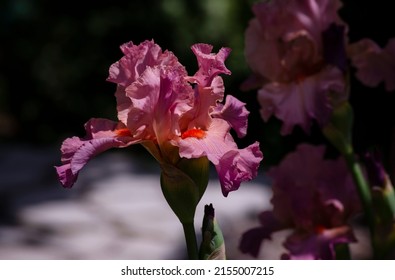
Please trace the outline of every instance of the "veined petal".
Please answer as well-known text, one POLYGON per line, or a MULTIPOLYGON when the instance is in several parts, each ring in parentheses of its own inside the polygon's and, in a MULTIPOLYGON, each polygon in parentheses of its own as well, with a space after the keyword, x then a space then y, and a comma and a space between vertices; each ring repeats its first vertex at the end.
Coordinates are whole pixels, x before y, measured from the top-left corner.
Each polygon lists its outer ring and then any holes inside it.
POLYGON ((59 179, 63 186, 67 188, 71 188, 77 179, 79 172, 87 163, 93 157, 113 147, 125 147, 136 142, 132 140, 131 134, 125 133, 125 129, 127 130, 123 124, 104 119, 92 119, 87 122, 85 126, 87 134, 85 138, 74 137, 66 139, 63 143, 61 148, 63 165, 55 167, 57 171, 59 179))
POLYGON ((155 111, 157 107, 160 93, 160 84, 161 80, 160 75, 160 69, 148 67, 140 77, 126 89, 126 96, 130 98, 132 105, 128 110, 128 116, 126 125, 131 131, 138 132, 144 132, 142 136, 141 134, 134 136, 142 139, 155 138, 155 134, 152 126, 155 118, 155 111), (144 130, 140 130, 143 126, 144 130))
POLYGON ((204 137, 186 137, 174 143, 176 145, 179 147, 179 152, 181 157, 190 158, 198 158, 203 156, 207 156, 210 161, 215 165, 219 163, 219 159, 227 152, 230 150, 237 149, 237 145, 233 142, 225 141, 229 132, 230 128, 229 124, 225 121, 221 119, 215 118, 212 122, 208 130, 205 130, 204 137))
POLYGON ((206 131, 204 136, 194 137, 192 133, 190 137, 181 138, 176 144, 179 148, 180 157, 191 158, 197 158, 205 156, 214 164, 218 173, 224 197, 230 192, 238 189, 241 182, 250 180, 256 176, 259 164, 263 157, 259 148, 259 144, 255 143, 244 149, 238 149, 236 144, 229 133, 230 125, 222 119, 214 118, 208 130, 206 131))

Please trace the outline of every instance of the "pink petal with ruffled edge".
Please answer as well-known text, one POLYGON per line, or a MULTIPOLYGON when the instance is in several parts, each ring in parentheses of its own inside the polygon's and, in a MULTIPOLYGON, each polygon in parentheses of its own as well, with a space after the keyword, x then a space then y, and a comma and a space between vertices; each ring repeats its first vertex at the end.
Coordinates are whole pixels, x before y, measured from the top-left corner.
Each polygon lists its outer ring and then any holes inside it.
POLYGON ((207 131, 201 131, 197 137, 186 137, 173 143, 179 147, 179 152, 181 157, 190 158, 197 158, 205 156, 214 164, 217 170, 221 184, 223 195, 227 196, 229 192, 238 189, 241 182, 250 180, 256 176, 259 164, 263 157, 257 142, 244 149, 238 149, 236 144, 229 133, 230 127, 228 123, 221 119, 215 118, 207 131))
POLYGON ((234 150, 230 150, 220 158, 219 163, 216 167, 221 185, 223 194, 226 198, 229 192, 237 190, 240 186, 241 182, 249 181, 256 177, 259 164, 263 157, 261 152, 259 148, 259 144, 260 143, 256 142, 243 149, 234 150))
POLYGON ((215 111, 212 115, 214 117, 221 118, 227 121, 230 125, 236 132, 238 137, 241 138, 245 136, 247 132, 248 120, 249 111, 245 107, 246 104, 240 101, 236 98, 230 95, 227 95, 225 104, 217 107, 215 111))
POLYGON ((192 78, 196 80, 202 87, 210 86, 213 78, 220 74, 226 74, 231 75, 231 70, 227 69, 224 63, 225 60, 231 52, 231 48, 221 48, 218 53, 211 53, 213 47, 210 45, 200 43, 202 44, 196 44, 191 47, 192 50, 197 57, 199 69, 192 78))
POLYGON ((79 172, 87 163, 91 159, 97 155, 111 148, 118 147, 116 148, 125 147, 134 143, 128 131, 124 125, 104 119, 90 119, 85 125, 85 127, 87 134, 85 138, 74 137, 66 139, 63 143, 61 148, 63 165, 59 166, 55 166, 60 181, 64 187, 71 188, 77 179, 79 172))
POLYGON ((331 91, 344 94, 345 88, 344 80, 341 71, 333 67, 328 67, 315 75, 307 77, 302 81, 298 83, 283 84, 277 83, 271 83, 264 86, 258 93, 258 98, 261 105, 261 113, 262 117, 266 122, 272 114, 283 121, 281 132, 283 136, 291 133, 294 126, 300 125, 307 134, 314 118, 321 125, 326 124, 329 119, 331 111, 331 107, 328 98, 331 91))
POLYGON ((125 91, 127 87, 131 85, 141 77, 147 68, 158 68, 162 71, 166 71, 166 76, 172 80, 178 79, 179 81, 173 86, 178 88, 179 99, 186 99, 189 93, 186 89, 188 85, 185 83, 184 79, 187 75, 185 68, 178 61, 172 52, 167 51, 163 52, 159 46, 152 41, 145 41, 138 45, 135 45, 131 42, 126 43, 121 46, 121 49, 124 55, 120 60, 111 65, 109 72, 109 76, 106 80, 117 84, 117 90, 115 94, 117 102, 118 119, 124 123, 127 123, 128 115, 133 105, 132 101, 125 91))

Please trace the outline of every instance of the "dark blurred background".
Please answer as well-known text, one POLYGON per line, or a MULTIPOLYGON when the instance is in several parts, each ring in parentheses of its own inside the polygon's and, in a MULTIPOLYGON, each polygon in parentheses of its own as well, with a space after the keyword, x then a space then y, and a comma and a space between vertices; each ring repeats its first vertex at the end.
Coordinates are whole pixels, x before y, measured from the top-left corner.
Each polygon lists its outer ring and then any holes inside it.
POLYGON ((67 1, 56 2, 43 0, 3 0, 0 5, 1 35, 0 63, 1 67, 0 82, 1 100, 0 130, 2 141, 26 141, 41 145, 51 144, 65 137, 82 131, 82 125, 92 116, 112 118, 116 117, 114 93, 116 85, 105 81, 109 66, 122 57, 118 46, 132 40, 136 45, 145 40, 154 39, 162 48, 172 50, 192 75, 197 68, 195 58, 190 49, 191 45, 198 42, 213 44, 216 52, 222 46, 232 47, 233 51, 227 63, 234 75, 226 82, 228 91, 237 89, 237 84, 246 76, 246 67, 243 57, 243 32, 251 15, 248 2, 223 0, 211 1, 183 1, 179 0, 159 1, 150 0, 142 1, 67 1))
MULTIPOLYGON (((281 123, 273 117, 266 125, 261 120, 255 91, 241 92, 238 87, 250 74, 243 55, 244 33, 252 16, 251 7, 254 0, 193 0, 97 1, 1 0, 0 6, 0 163, 0 222, 7 222, 5 212, 10 212, 8 190, 15 185, 9 175, 13 169, 19 185, 29 180, 24 170, 15 170, 22 166, 31 166, 43 163, 41 168, 52 183, 56 180, 52 165, 60 163, 60 154, 58 150, 62 141, 67 137, 84 135, 83 125, 90 117, 116 118, 115 97, 115 85, 106 81, 109 66, 123 56, 118 46, 130 40, 137 44, 143 41, 154 39, 162 48, 173 51, 191 75, 198 69, 195 58, 190 49, 191 45, 199 42, 212 44, 215 51, 224 46, 232 48, 232 52, 226 63, 233 75, 224 77, 226 92, 247 103, 247 108, 251 111, 248 137, 238 141, 242 147, 259 139, 265 158, 263 163, 264 169, 278 162, 285 153, 304 140, 314 143, 325 142, 316 126, 310 135, 306 135, 297 127, 291 136, 279 137, 281 123), (50 152, 49 156, 40 161, 41 151, 50 152), (32 160, 24 159, 24 152, 34 156, 32 160)), ((352 78, 351 102, 355 110, 354 140, 357 152, 373 146, 380 146, 389 165, 391 148, 395 135, 394 129, 395 117, 394 113, 395 93, 384 92, 383 84, 373 90, 365 87, 352 78)), ((391 3, 387 1, 343 1, 344 7, 339 13, 349 25, 350 43, 366 37, 374 39, 383 48, 390 37, 395 37, 395 21, 391 3)))

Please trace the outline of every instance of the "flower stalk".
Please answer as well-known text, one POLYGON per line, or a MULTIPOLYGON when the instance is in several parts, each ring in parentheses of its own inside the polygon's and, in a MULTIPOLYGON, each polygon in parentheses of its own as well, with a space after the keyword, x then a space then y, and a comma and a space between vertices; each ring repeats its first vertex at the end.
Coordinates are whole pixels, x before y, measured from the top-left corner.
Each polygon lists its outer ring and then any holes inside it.
POLYGON ((186 222, 182 224, 185 238, 189 260, 197 260, 199 259, 198 255, 198 251, 196 235, 195 232, 194 223, 186 222))
POLYGON ((376 251, 375 241, 374 243, 375 235, 375 217, 373 211, 373 207, 371 189, 363 173, 361 166, 355 156, 352 144, 352 135, 351 135, 353 120, 353 113, 352 108, 348 102, 339 103, 334 109, 330 121, 323 129, 323 133, 326 137, 337 149, 343 156, 347 164, 347 165, 357 189, 361 204, 368 224, 371 237, 371 244, 374 252, 376 251))

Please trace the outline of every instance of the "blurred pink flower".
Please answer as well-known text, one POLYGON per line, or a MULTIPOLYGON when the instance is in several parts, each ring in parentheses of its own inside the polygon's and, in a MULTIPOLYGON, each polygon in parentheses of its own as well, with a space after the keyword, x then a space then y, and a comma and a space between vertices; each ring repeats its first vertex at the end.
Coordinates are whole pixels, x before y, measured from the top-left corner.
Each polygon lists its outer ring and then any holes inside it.
POLYGON ((162 52, 161 48, 152 41, 145 41, 138 46, 130 42, 120 46, 124 56, 110 67, 108 80, 117 84, 116 97, 119 122, 92 119, 85 126, 87 133, 85 138, 74 137, 66 139, 62 146, 62 166, 56 167, 60 180, 65 187, 71 187, 77 179, 79 172, 90 159, 99 153, 113 147, 120 148, 139 143, 149 150, 159 163, 176 165, 180 158, 197 158, 205 156, 216 166, 224 195, 239 188, 241 182, 249 180, 257 175, 257 171, 262 155, 257 142, 244 149, 239 149, 229 132, 232 127, 240 136, 244 136, 246 132, 248 112, 245 108, 245 104, 230 96, 226 98, 225 104, 219 104, 224 98, 224 88, 223 81, 219 74, 230 74, 224 63, 231 50, 227 48, 221 48, 218 54, 211 53, 212 46, 204 44, 193 45, 192 49, 198 60, 199 71, 193 76, 189 76, 174 54, 168 51, 162 52))
POLYGON ((273 195, 272 200, 273 210, 261 213, 260 218, 261 226, 252 229, 243 234, 240 246, 242 252, 247 253, 257 257, 263 240, 270 239, 273 232, 289 228, 293 229, 292 233, 288 236, 283 245, 289 251, 282 255, 282 258, 301 259, 331 259, 335 258, 334 245, 342 243, 348 243, 356 241, 351 228, 348 224, 349 220, 360 210, 359 200, 350 174, 343 159, 331 160, 324 160, 325 146, 313 146, 306 144, 300 144, 295 152, 287 155, 280 165, 269 170, 268 174, 273 180, 273 195))
MULTIPOLYGON (((337 0, 274 0, 256 3, 253 7, 255 18, 251 20, 245 35, 245 54, 247 62, 254 74, 241 86, 246 89, 257 86, 261 87, 258 93, 258 98, 262 108, 261 115, 266 122, 272 114, 283 121, 282 135, 291 133, 294 126, 298 125, 308 132, 314 118, 320 124, 327 123, 331 110, 331 106, 328 96, 330 92, 343 93, 345 88, 342 70, 325 60, 324 49, 323 32, 329 29, 332 24, 342 24, 336 12, 342 4, 337 0)), ((344 29, 338 30, 345 37, 344 29)))
POLYGON ((395 91, 395 38, 391 38, 388 42, 384 49, 380 48, 375 42, 369 39, 363 39, 350 45, 348 51, 353 65, 357 70, 356 77, 365 85, 371 87, 377 87, 381 82, 385 82, 385 87, 387 91, 395 91))

